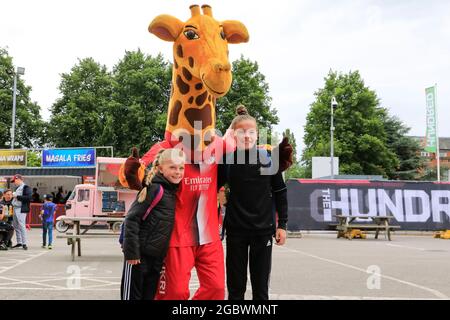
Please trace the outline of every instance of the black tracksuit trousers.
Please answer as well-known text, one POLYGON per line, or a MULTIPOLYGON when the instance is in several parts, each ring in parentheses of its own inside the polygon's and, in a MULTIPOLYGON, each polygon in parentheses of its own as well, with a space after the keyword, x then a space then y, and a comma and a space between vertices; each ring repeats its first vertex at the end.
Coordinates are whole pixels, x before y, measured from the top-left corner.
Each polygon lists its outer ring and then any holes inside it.
POLYGON ((251 284, 252 286, 253 300, 269 300, 269 286, 272 258, 273 235, 255 236, 233 236, 227 235, 226 242, 226 266, 227 278, 228 300, 244 300, 247 281, 247 267, 249 263, 251 284))
POLYGON ((163 265, 164 257, 160 257, 142 256, 140 260, 142 262, 137 265, 130 265, 125 260, 121 283, 121 300, 153 300, 156 293, 161 271, 163 265))

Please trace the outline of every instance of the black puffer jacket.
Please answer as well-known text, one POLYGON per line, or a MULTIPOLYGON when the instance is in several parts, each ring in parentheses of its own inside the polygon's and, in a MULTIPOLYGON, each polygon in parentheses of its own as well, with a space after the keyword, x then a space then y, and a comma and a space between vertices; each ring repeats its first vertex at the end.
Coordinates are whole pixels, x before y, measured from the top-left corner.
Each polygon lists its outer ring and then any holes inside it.
POLYGON ((135 260, 139 259, 143 256, 161 257, 166 255, 170 239, 174 224, 175 213, 176 193, 179 186, 169 182, 165 177, 158 173, 156 174, 148 191, 147 196, 144 202, 140 203, 136 200, 132 205, 126 217, 124 224, 124 236, 123 249, 125 260, 135 260), (144 221, 142 220, 147 210, 158 193, 160 184, 164 188, 164 193, 161 199, 144 221))

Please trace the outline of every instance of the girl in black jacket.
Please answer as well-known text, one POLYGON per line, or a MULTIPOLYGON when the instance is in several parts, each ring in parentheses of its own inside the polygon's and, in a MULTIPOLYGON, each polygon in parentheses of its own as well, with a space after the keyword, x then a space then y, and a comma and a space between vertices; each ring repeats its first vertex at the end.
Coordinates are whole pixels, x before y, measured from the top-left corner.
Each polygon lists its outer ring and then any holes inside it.
POLYGON ((287 189, 282 176, 276 165, 276 155, 271 156, 265 149, 257 148, 256 144, 258 135, 256 120, 248 114, 245 106, 239 106, 237 110, 238 115, 233 121, 231 125, 237 148, 235 152, 226 155, 224 161, 219 167, 219 186, 227 182, 230 189, 224 222, 226 233, 226 263, 228 300, 243 300, 245 295, 247 279, 247 267, 249 263, 253 296, 253 300, 267 300, 272 259, 272 252, 273 236, 275 236, 276 245, 284 245, 286 238, 287 210, 287 189), (279 216, 276 222, 276 212, 279 216))
POLYGON ((145 181, 146 186, 138 195, 137 199, 131 206, 124 223, 124 232, 123 251, 125 260, 121 284, 121 300, 153 300, 155 295, 160 274, 174 224, 176 194, 178 186, 184 175, 185 154, 179 149, 162 149, 155 158, 152 168, 147 175, 145 181), (148 212, 152 203, 156 205, 148 212))

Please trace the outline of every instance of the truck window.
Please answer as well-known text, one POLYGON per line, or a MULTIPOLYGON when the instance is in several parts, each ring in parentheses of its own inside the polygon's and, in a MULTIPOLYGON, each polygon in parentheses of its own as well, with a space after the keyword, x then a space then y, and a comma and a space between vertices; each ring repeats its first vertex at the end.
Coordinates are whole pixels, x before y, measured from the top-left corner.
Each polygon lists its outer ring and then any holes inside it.
POLYGON ((75 188, 70 195, 71 196, 67 199, 69 200, 73 200, 75 198, 76 194, 75 188))
POLYGON ((78 202, 89 201, 90 194, 90 190, 79 190, 78 195, 78 200, 77 200, 78 202))

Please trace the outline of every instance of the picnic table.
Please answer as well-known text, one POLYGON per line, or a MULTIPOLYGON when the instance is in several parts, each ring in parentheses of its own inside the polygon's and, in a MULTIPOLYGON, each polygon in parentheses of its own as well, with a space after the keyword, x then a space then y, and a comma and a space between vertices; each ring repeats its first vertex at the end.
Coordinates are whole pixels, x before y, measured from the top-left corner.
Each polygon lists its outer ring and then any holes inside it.
MULTIPOLYGON (((396 229, 400 229, 400 226, 394 226, 390 224, 390 220, 394 218, 394 216, 354 216, 338 215, 334 215, 336 218, 338 223, 336 227, 337 233, 337 238, 345 237, 346 233, 350 232, 355 229, 362 230, 376 230, 375 239, 377 239, 380 231, 385 231, 385 237, 391 242, 391 231, 396 229), (354 223, 356 219, 372 220, 372 223, 354 223)), ((351 236, 347 238, 351 241, 351 236)))
POLYGON ((114 230, 110 230, 110 232, 106 232, 88 233, 91 228, 99 222, 105 222, 109 223, 114 222, 123 222, 125 218, 115 217, 73 217, 61 216, 56 219, 59 221, 68 222, 72 222, 73 224, 72 232, 61 235, 57 235, 57 238, 67 238, 67 244, 72 246, 71 251, 72 261, 75 261, 75 247, 78 243, 78 256, 81 256, 81 239, 92 238, 103 238, 114 237, 118 238, 120 234, 119 232, 114 232, 114 230), (81 233, 80 222, 83 221, 90 221, 91 223, 81 233))

